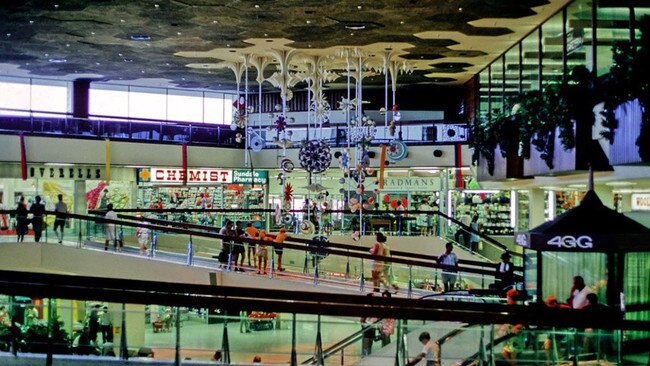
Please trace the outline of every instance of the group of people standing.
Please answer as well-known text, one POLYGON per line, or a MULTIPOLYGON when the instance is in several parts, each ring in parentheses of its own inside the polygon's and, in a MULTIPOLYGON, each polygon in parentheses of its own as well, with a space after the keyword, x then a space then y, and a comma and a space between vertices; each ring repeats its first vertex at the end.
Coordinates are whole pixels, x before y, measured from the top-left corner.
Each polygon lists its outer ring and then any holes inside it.
MULTIPOLYGON (((36 195, 33 202, 28 211, 24 196, 19 197, 16 209, 16 233, 18 242, 23 242, 24 238, 28 231, 28 227, 31 221, 35 242, 40 242, 45 225, 45 206, 42 202, 41 196, 36 195), (27 216, 31 213, 31 219, 27 216)), ((66 218, 65 214, 69 213, 67 205, 63 200, 63 195, 59 193, 57 202, 55 205, 55 212, 54 231, 60 245, 62 243, 66 218)))
POLYGON ((233 239, 222 239, 222 248, 218 258, 219 262, 223 264, 232 264, 234 271, 244 272, 244 263, 247 257, 247 262, 248 266, 254 265, 257 270, 257 274, 266 274, 268 265, 268 249, 264 242, 268 242, 272 245, 277 256, 277 271, 284 271, 285 269, 282 265, 283 249, 282 245, 286 239, 290 237, 285 228, 280 228, 278 233, 274 236, 254 227, 252 222, 248 222, 246 228, 244 229, 241 221, 235 221, 227 220, 224 226, 220 229, 219 234, 233 239), (246 243, 236 238, 242 238, 262 240, 256 244, 246 243), (251 264, 251 257, 253 260, 251 264))

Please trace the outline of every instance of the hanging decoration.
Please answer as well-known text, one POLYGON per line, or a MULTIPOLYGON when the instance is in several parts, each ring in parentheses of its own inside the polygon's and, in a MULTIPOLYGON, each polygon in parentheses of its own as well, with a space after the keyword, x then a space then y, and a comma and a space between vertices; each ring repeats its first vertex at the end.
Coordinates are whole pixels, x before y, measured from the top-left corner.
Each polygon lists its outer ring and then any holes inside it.
POLYGON ((408 150, 407 146, 403 141, 399 140, 395 140, 390 143, 390 145, 387 150, 387 155, 390 160, 394 162, 402 160, 408 156, 408 150))
POLYGON ((322 173, 330 166, 332 157, 330 150, 329 144, 323 140, 314 140, 310 141, 305 141, 299 151, 300 166, 310 173, 322 173))
POLYGON ((293 162, 288 158, 283 158, 281 161, 280 166, 283 171, 287 173, 291 172, 293 171, 295 166, 293 162))
POLYGON ((244 129, 247 124, 247 118, 246 101, 244 96, 239 96, 233 103, 233 115, 231 129, 234 124, 235 129, 239 128, 240 129, 244 129))
POLYGON ((253 152, 260 152, 265 146, 265 142, 263 138, 251 127, 248 127, 249 146, 253 152))

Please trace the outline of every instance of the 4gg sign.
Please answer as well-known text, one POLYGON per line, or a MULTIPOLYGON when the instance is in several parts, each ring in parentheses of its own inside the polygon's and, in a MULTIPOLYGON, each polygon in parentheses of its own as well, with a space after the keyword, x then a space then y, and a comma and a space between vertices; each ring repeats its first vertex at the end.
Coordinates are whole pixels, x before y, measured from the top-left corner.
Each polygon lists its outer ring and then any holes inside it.
POLYGON ((587 249, 593 249, 593 240, 589 235, 584 235, 576 237, 571 235, 561 236, 558 235, 551 238, 546 244, 549 246, 555 246, 559 248, 574 249, 572 248, 587 249))

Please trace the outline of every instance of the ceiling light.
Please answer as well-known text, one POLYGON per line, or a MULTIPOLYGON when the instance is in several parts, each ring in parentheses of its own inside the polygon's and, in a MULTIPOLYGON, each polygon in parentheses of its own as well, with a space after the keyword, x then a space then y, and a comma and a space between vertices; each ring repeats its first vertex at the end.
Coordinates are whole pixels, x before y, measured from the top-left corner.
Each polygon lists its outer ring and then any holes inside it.
POLYGON ((53 63, 67 63, 67 59, 63 58, 50 58, 48 61, 48 62, 53 63))
POLYGON ((346 25, 345 28, 351 30, 361 30, 365 29, 365 25, 346 25))
POLYGON ((400 24, 405 24, 405 22, 404 21, 400 21, 400 24))
POLYGON ((354 36, 354 33, 350 33, 350 36, 354 36))
POLYGON ((232 45, 228 44, 227 43, 226 47, 230 47, 232 45))
POLYGON ((218 24, 218 21, 217 20, 213 20, 212 23, 214 24, 218 24))
POLYGON ((70 47, 70 44, 68 43, 64 46, 69 47, 70 47))
POLYGON ((130 36, 130 39, 136 41, 146 41, 151 40, 151 36, 144 34, 135 34, 130 36))
POLYGON ((306 24, 311 24, 311 22, 312 21, 308 20, 307 19, 306 24))
POLYGON ((617 187, 632 186, 637 184, 635 182, 623 181, 615 181, 613 182, 609 182, 605 183, 606 186, 617 187))
POLYGON ((125 20, 124 19, 120 19, 121 24, 122 23, 125 23, 125 20))
POLYGON ((264 37, 268 37, 268 34, 266 33, 264 33, 264 37))
POLYGON ((458 10, 459 12, 463 12, 463 8, 461 7, 459 7, 458 10))
POLYGON ((183 34, 181 32, 177 32, 177 35, 180 36, 183 34))
POLYGON ((29 23, 30 24, 34 24, 34 20, 30 20, 29 23))
POLYGON ((45 166, 74 166, 74 164, 68 163, 44 163, 45 166))
POLYGON ((160 6, 159 4, 155 4, 154 6, 157 10, 160 6))
POLYGON ((258 8, 259 10, 260 6, 259 4, 255 4, 254 6, 257 10, 258 8))
POLYGON ((6 33, 6 36, 9 37, 11 36, 11 33, 6 33))
POLYGON ((307 46, 310 48, 313 46, 310 44, 307 46))
POLYGON ((363 8, 361 7, 363 6, 359 5, 358 4, 357 9, 361 10, 363 8))
POLYGON ((59 7, 59 4, 55 4, 54 7, 56 9, 60 8, 59 7))
POLYGON ((126 63, 132 63, 133 61, 133 59, 126 58, 122 60, 126 63))

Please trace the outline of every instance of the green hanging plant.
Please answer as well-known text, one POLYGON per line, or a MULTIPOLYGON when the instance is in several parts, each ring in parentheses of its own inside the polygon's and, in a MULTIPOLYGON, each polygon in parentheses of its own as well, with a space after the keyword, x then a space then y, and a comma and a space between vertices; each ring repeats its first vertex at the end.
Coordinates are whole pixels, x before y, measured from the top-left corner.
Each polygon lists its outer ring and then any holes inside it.
POLYGON ((643 111, 641 130, 640 134, 636 141, 639 151, 639 156, 643 162, 650 162, 650 113, 645 112, 650 106, 650 71, 648 65, 650 65, 650 17, 645 16, 637 23, 642 35, 638 43, 638 47, 627 41, 619 41, 612 47, 613 61, 609 74, 604 79, 602 86, 602 93, 606 100, 606 106, 609 112, 607 118, 609 126, 612 130, 617 127, 618 123, 613 115, 613 111, 618 105, 631 100, 638 99, 643 111))
POLYGON ((479 161, 480 156, 484 157, 487 163, 488 172, 490 175, 494 175, 495 163, 495 152, 498 142, 493 125, 488 118, 476 118, 470 126, 470 147, 473 148, 473 156, 472 158, 475 163, 479 161))

